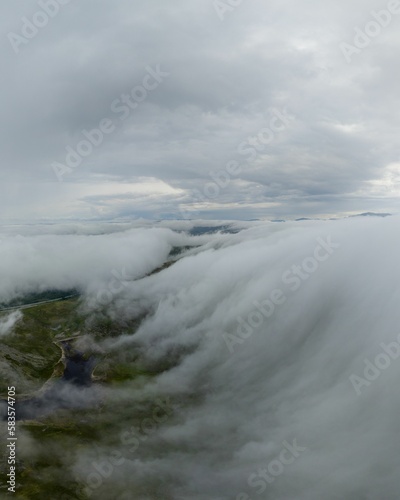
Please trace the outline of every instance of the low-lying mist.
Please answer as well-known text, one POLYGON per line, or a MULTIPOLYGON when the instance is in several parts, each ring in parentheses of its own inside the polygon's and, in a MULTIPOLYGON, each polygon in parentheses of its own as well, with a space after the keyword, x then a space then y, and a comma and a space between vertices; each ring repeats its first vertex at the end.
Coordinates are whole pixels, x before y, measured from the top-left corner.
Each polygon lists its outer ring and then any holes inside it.
POLYGON ((110 412, 107 432, 101 433, 96 448, 80 446, 66 466, 84 486, 86 497, 102 499, 245 500, 265 499, 304 500, 352 500, 399 499, 400 478, 397 471, 400 399, 398 384, 400 377, 400 282, 398 217, 249 225, 236 234, 207 234, 195 237, 166 228, 139 228, 100 235, 3 235, 0 240, 0 301, 5 302, 20 294, 52 288, 81 290, 82 310, 91 317, 101 313, 117 323, 141 318, 140 327, 100 340, 100 348, 157 376, 128 380, 110 388, 108 398, 115 403, 116 413, 110 412), (152 416, 141 412, 143 401, 152 401, 152 416), (171 260, 171 251, 179 246, 183 250, 171 260))

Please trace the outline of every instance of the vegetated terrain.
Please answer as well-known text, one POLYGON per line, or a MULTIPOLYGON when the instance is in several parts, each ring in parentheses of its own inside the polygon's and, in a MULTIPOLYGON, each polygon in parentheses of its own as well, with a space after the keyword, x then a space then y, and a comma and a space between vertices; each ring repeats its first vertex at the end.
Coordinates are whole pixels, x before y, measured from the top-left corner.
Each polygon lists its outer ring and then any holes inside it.
MULTIPOLYGON (((116 440, 121 427, 130 428, 140 423, 147 413, 152 413, 153 401, 141 401, 134 413, 125 400, 119 400, 111 395, 127 383, 144 384, 153 374, 137 367, 134 361, 135 354, 128 351, 109 353, 97 350, 98 362, 94 372, 94 385, 98 386, 102 395, 95 404, 87 408, 58 410, 51 414, 35 420, 23 420, 17 422, 18 449, 17 478, 18 489, 17 498, 33 500, 47 498, 58 498, 73 499, 88 498, 82 492, 85 486, 74 477, 71 468, 78 455, 85 450, 91 450, 100 442, 104 447, 116 440)), ((62 353, 57 341, 71 337, 90 338, 88 350, 103 339, 128 332, 133 333, 140 323, 140 319, 121 324, 101 315, 94 318, 82 312, 79 297, 34 306, 22 311, 23 317, 16 325, 13 333, 0 339, 0 398, 6 399, 8 386, 16 386, 17 398, 28 398, 40 391, 44 384, 48 384, 62 376, 63 366, 60 360, 62 353)), ((2 421, 1 448, 6 451, 6 423, 2 421)), ((4 479, 8 470, 4 452, 0 467, 0 473, 4 479)), ((0 318, 6 314, 0 312, 0 318)))
POLYGON ((43 302, 56 301, 69 298, 74 297, 79 295, 79 291, 75 289, 67 290, 62 290, 52 289, 50 290, 46 290, 42 292, 31 293, 20 297, 15 298, 9 301, 4 303, 0 303, 0 311, 15 308, 23 307, 28 304, 34 304, 43 302))

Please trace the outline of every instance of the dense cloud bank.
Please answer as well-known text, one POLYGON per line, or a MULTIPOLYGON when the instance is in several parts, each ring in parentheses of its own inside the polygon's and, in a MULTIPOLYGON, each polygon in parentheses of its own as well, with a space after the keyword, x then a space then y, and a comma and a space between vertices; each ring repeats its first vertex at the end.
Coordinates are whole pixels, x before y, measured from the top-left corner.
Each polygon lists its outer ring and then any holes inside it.
MULTIPOLYGON (((154 413, 154 425, 139 445, 116 414, 98 450, 84 449, 75 457, 74 474, 87 485, 87 491, 93 498, 144 499, 248 500, 261 499, 310 500, 397 499, 400 482, 397 469, 400 399, 397 391, 400 374, 399 287, 400 275, 398 217, 383 219, 352 219, 336 221, 253 225, 235 234, 204 235, 200 247, 192 249, 173 265, 156 274, 130 282, 114 296, 107 309, 111 317, 128 319, 147 314, 138 331, 103 341, 104 350, 136 353, 136 362, 148 368, 164 367, 164 371, 150 384, 127 384, 114 392, 113 398, 126 398, 133 419, 138 407, 131 398, 151 397, 168 403, 170 411, 154 413)), ((13 251, 15 266, 3 266, 9 281, 27 289, 37 281, 53 286, 82 284, 90 306, 94 286, 106 277, 99 269, 106 262, 128 267, 139 277, 164 260, 173 244, 189 245, 200 240, 164 229, 150 230, 138 229, 99 237, 65 236, 19 238, 19 252, 13 251)), ((11 244, 8 236, 2 242, 2 262, 10 263, 11 244)), ((2 294, 16 289, 3 284, 2 294)))
POLYGON ((178 233, 166 228, 140 228, 124 231, 118 228, 104 226, 103 232, 99 234, 92 234, 92 228, 81 226, 72 230, 61 226, 55 226, 55 230, 62 234, 52 234, 48 232, 51 226, 42 228, 43 234, 32 234, 32 226, 24 228, 23 234, 15 234, 9 229, 0 234, 0 272, 2 279, 0 285, 0 302, 6 302, 22 294, 38 292, 50 289, 76 289, 83 291, 90 289, 94 291, 100 288, 102 284, 115 280, 133 280, 143 276, 161 265, 175 246, 199 245, 205 238, 189 239, 184 233, 178 233), (78 234, 71 232, 80 229, 78 234), (104 234, 108 230, 110 234, 104 234))

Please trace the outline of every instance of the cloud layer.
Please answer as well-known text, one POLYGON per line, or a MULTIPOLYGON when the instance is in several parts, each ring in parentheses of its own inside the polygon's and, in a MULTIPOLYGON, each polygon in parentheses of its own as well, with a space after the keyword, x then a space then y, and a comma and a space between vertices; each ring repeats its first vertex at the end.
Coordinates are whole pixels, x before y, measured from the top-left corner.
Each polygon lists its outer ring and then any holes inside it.
MULTIPOLYGON (((132 456, 120 441, 119 451, 129 458, 97 492, 105 497, 128 474, 132 476, 131 488, 139 491, 156 482, 167 498, 237 499, 272 498, 315 500, 322 498, 396 498, 399 483, 395 465, 396 450, 392 438, 399 433, 397 388, 399 344, 398 315, 397 217, 383 220, 359 220, 257 226, 210 245, 216 247, 185 258, 163 272, 135 283, 118 299, 112 314, 130 316, 140 314, 140 310, 152 311, 134 336, 127 335, 107 343, 109 348, 138 351, 145 366, 168 368, 158 379, 153 389, 156 394, 171 397, 177 406, 174 419, 166 424, 132 456), (281 451, 294 443, 296 450, 294 461, 281 451), (276 463, 281 455, 285 465, 276 463)), ((82 456, 80 462, 85 475, 94 469, 82 456)))
POLYGON ((313 499, 397 498, 399 483, 396 465, 399 403, 397 396, 400 348, 399 322, 398 217, 274 224, 252 223, 235 234, 207 234, 197 238, 165 228, 151 229, 138 228, 94 236, 78 234, 60 235, 3 236, 1 260, 7 277, 2 284, 2 296, 48 287, 81 286, 87 311, 91 309, 94 316, 101 310, 116 322, 143 318, 139 328, 134 334, 127 325, 122 335, 102 340, 101 348, 136 369, 159 374, 151 379, 136 379, 115 385, 106 397, 113 412, 105 415, 108 433, 100 434, 95 448, 89 444, 79 448, 67 465, 80 483, 96 498, 140 498, 246 500, 257 498, 313 499), (109 302, 99 302, 98 290, 110 290, 110 273, 116 258, 133 277, 114 289, 109 302), (175 244, 187 247, 181 258, 170 267, 149 276, 144 275, 164 261, 175 244), (153 417, 143 417, 143 401, 164 402, 163 411, 153 408, 153 417))

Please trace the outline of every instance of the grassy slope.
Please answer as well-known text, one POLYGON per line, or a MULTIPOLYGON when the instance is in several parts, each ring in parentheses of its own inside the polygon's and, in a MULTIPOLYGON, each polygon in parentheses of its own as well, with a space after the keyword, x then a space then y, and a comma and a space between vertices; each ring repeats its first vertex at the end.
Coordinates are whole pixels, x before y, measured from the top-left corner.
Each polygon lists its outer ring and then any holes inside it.
MULTIPOLYGON (((126 426, 138 425, 147 413, 151 413, 152 405, 149 401, 136 416, 132 414, 132 410, 127 411, 126 403, 108 403, 104 401, 99 407, 86 410, 62 410, 49 417, 34 421, 17 422, 17 428, 22 438, 18 443, 22 447, 18 455, 20 462, 17 467, 18 475, 18 493, 14 498, 34 500, 46 498, 77 499, 87 498, 82 492, 84 485, 78 483, 69 470, 80 452, 95 447, 98 443, 107 444, 107 436, 110 436, 110 446, 116 434, 110 433, 112 426, 112 419, 118 416, 118 425, 115 432, 126 419, 126 426)), ((16 386, 18 394, 30 394, 38 389, 52 376, 55 366, 60 358, 61 351, 52 341, 81 333, 88 333, 97 338, 119 334, 126 329, 127 325, 117 325, 104 318, 94 324, 78 313, 79 299, 75 298, 23 310, 23 319, 19 322, 12 335, 0 340, 0 393, 5 397, 8 385, 16 386)), ((100 376, 103 385, 117 387, 134 379, 144 380, 151 375, 137 369, 129 355, 122 358, 116 354, 107 356, 96 369, 96 375, 100 376)), ((0 473, 3 478, 7 470, 4 461, 0 467, 0 473)), ((140 322, 139 320, 128 326, 131 333, 140 322)), ((5 450, 4 431, 0 446, 5 450)))

